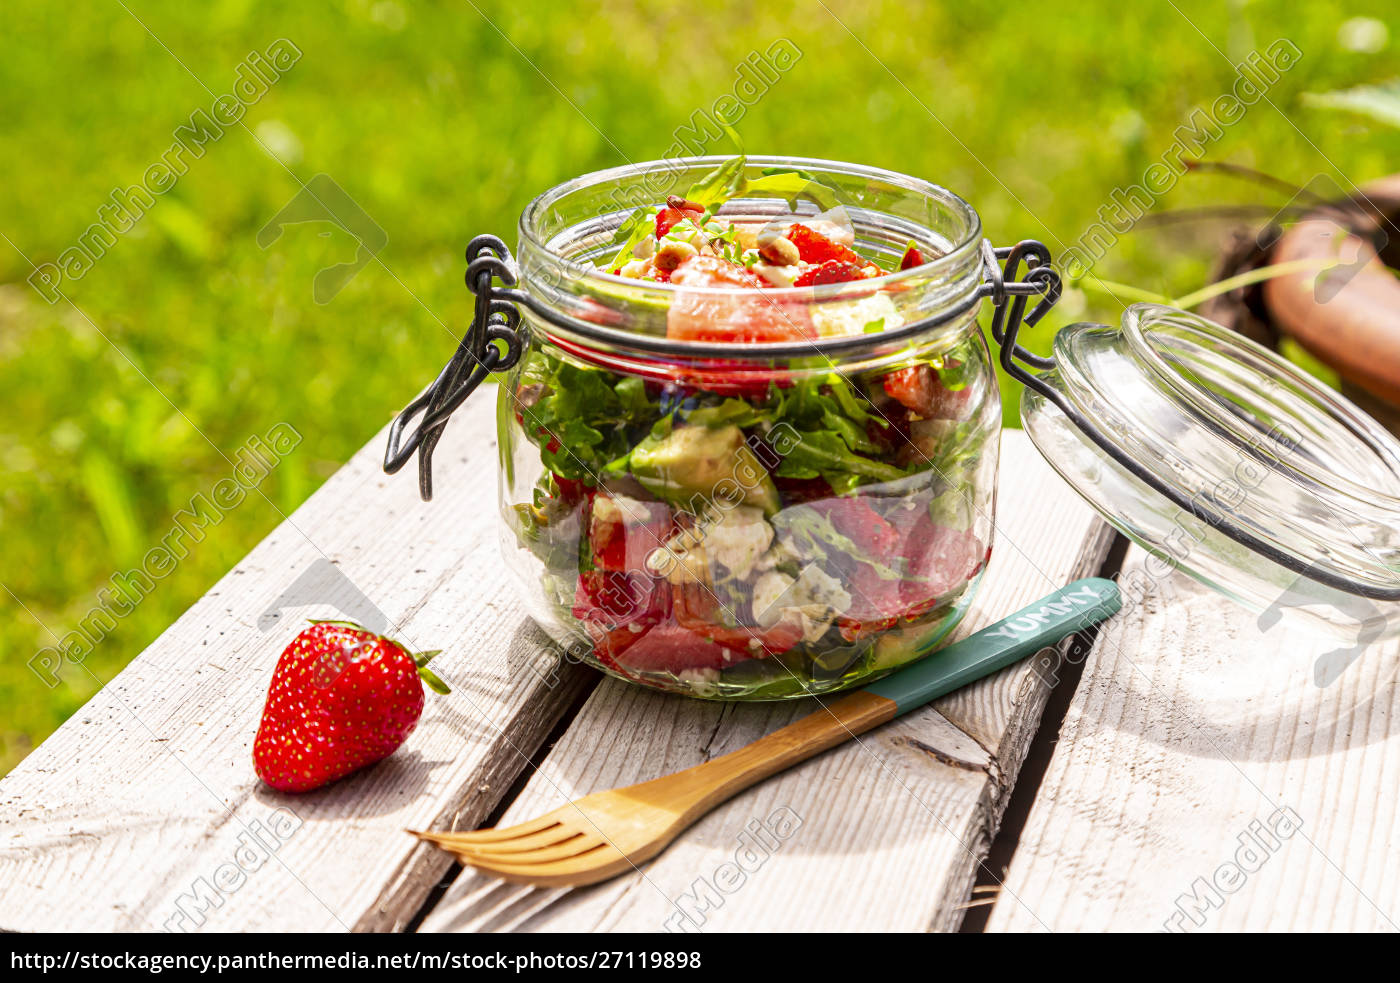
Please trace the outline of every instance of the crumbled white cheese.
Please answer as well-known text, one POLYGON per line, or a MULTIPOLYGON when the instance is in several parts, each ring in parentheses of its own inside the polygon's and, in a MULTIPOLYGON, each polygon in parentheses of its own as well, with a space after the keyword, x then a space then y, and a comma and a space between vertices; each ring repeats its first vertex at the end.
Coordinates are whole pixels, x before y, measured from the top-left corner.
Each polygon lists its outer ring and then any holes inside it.
POLYGON ((889 331, 902 325, 904 321, 888 294, 879 293, 847 300, 839 299, 811 304, 810 310, 811 318, 819 336, 826 337, 857 335, 864 333, 868 325, 878 322, 880 326, 871 330, 889 331))
POLYGON ((821 619, 814 619, 805 614, 799 615, 804 641, 809 643, 817 641, 825 634, 835 620, 834 616, 821 619))
POLYGON ((761 509, 749 506, 737 506, 726 511, 721 522, 709 528, 704 539, 707 552, 725 566, 739 579, 745 579, 775 539, 775 531, 765 517, 761 509))
POLYGON ((748 506, 735 506, 721 512, 718 517, 677 535, 648 556, 647 565, 649 570, 675 584, 712 582, 716 564, 721 565, 739 579, 747 578, 774 540, 775 533, 760 509, 748 506))
MULTIPOLYGON (((653 517, 652 508, 645 502, 622 494, 612 494, 608 497, 619 513, 619 518, 630 525, 642 525, 651 521, 653 517)), ((595 500, 595 508, 597 503, 603 500, 601 496, 595 500)))
POLYGON ((839 581, 816 564, 809 564, 801 572, 797 580, 792 586, 789 596, 791 605, 814 619, 822 619, 831 614, 842 614, 851 607, 852 598, 839 581))
POLYGON ((762 628, 770 627, 782 618, 785 612, 779 602, 785 599, 784 596, 795 582, 794 578, 775 570, 770 570, 760 575, 754 586, 751 601, 751 606, 755 620, 762 628))
POLYGON ((715 685, 719 680, 721 675, 718 669, 706 668, 693 668, 682 670, 678 676, 679 680, 689 686, 691 690, 699 696, 717 695, 717 689, 715 685))
POLYGON ((840 582, 815 564, 809 564, 796 579, 775 570, 763 573, 755 584, 752 596, 752 608, 755 619, 761 627, 768 627, 782 620, 795 618, 802 627, 804 640, 811 641, 820 638, 839 615, 849 609, 853 599, 840 582))

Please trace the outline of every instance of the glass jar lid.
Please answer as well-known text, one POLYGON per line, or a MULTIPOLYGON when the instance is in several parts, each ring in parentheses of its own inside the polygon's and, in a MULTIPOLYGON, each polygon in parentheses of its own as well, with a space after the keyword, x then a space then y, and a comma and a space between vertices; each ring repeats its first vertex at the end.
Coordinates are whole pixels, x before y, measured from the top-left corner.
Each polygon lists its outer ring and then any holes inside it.
POLYGON ((1274 610, 1332 633, 1356 637, 1361 623, 1370 638, 1399 633, 1400 589, 1400 442, 1366 414, 1280 356, 1211 321, 1174 308, 1140 303, 1126 310, 1119 327, 1080 322, 1063 329, 1055 337, 1053 366, 1040 373, 1012 372, 1029 386, 1021 404, 1024 427, 1047 460, 1109 522, 1158 558, 1148 569, 1180 570, 1257 610, 1274 610))

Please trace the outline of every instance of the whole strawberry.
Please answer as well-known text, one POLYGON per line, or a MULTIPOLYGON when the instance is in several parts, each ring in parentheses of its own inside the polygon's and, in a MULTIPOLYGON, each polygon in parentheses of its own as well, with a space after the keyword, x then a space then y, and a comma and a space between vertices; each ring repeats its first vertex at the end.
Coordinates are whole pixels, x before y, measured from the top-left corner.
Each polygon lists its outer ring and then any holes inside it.
POLYGON ((415 729, 424 705, 423 681, 442 694, 449 690, 425 665, 437 652, 410 655, 401 645, 348 622, 319 621, 301 632, 283 652, 275 669, 252 754, 257 774, 266 784, 279 791, 302 792, 317 788, 391 755, 415 729))

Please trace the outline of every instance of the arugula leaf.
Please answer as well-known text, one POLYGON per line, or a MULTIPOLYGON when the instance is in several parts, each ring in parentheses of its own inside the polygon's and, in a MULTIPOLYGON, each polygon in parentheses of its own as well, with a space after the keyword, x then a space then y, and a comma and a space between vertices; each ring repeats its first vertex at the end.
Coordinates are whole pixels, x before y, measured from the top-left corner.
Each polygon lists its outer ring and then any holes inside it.
POLYGON ((716 207, 739 194, 744 185, 744 171, 747 165, 746 155, 740 154, 721 163, 714 171, 702 178, 688 190, 684 197, 693 202, 707 208, 716 207))
POLYGON ((624 412, 633 417, 639 419, 656 412, 646 392, 644 380, 638 376, 624 376, 614 387, 624 412))
POLYGON ((853 451, 869 453, 875 453, 879 450, 870 439, 864 427, 848 417, 828 411, 823 414, 822 421, 826 428, 840 436, 848 448, 853 451))
MULTIPOLYGON (((847 415, 856 420, 863 423, 869 421, 873 415, 864 407, 856 396, 852 386, 846 378, 837 374, 832 374, 826 378, 826 384, 831 390, 833 396, 847 415)), ((882 417, 873 417, 883 426, 887 426, 888 422, 882 417)))
MULTIPOLYGON (((905 580, 904 572, 888 564, 885 557, 876 557, 864 551, 851 539, 836 529, 830 516, 808 505, 800 505, 782 509, 771 521, 775 528, 789 540, 801 558, 824 563, 832 563, 839 570, 849 565, 842 560, 847 557, 870 565, 882 580, 905 580)), ((903 558, 897 558, 896 563, 903 566, 903 558)))
POLYGON ((853 453, 841 436, 831 430, 799 432, 797 442, 789 448, 778 468, 778 473, 794 477, 812 477, 816 472, 825 477, 847 473, 877 481, 892 481, 906 476, 907 472, 900 468, 853 453), (790 474, 795 469, 803 474, 790 474))
POLYGON ((561 477, 594 483, 596 474, 610 461, 630 448, 637 434, 655 425, 661 410, 647 397, 643 381, 639 377, 619 376, 600 370, 576 366, 541 349, 532 353, 522 369, 519 390, 523 397, 519 406, 524 434, 539 447, 544 466, 561 477))
POLYGON ((798 169, 775 168, 763 169, 762 176, 747 183, 745 190, 749 194, 760 193, 772 194, 786 199, 795 212, 798 199, 805 198, 812 201, 823 211, 836 207, 839 203, 835 191, 808 172, 798 169))
POLYGON ((653 221, 656 210, 642 207, 637 209, 623 221, 615 233, 613 243, 620 247, 607 267, 608 271, 619 269, 633 258, 633 252, 636 246, 654 231, 655 226, 653 221))
POLYGON ((717 405, 704 407, 691 411, 685 418, 687 424, 714 427, 731 424, 744 428, 752 427, 765 417, 763 412, 744 401, 736 398, 728 398, 717 405))
MULTIPOLYGON (((824 211, 837 206, 836 190, 824 184, 811 173, 799 169, 777 167, 765 168, 757 178, 746 177, 747 157, 742 153, 723 162, 691 187, 683 197, 707 210, 701 225, 726 202, 732 199, 757 194, 771 195, 784 198, 795 212, 798 199, 809 199, 824 211)), ((619 247, 607 269, 619 268, 631 259, 633 250, 653 229, 652 219, 658 209, 654 207, 636 209, 619 227, 612 242, 619 247)), ((737 136, 731 132, 731 137, 737 142, 737 136)))

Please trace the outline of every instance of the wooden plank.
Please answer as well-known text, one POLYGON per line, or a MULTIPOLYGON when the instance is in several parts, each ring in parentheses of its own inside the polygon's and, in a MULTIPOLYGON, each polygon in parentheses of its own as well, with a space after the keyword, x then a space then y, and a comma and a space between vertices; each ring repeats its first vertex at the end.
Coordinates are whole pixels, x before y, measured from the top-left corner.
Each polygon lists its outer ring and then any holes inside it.
MULTIPOLYGON (((176 928, 331 930, 399 927, 411 916, 448 866, 439 852, 415 845, 405 826, 482 822, 561 714, 593 680, 582 671, 564 673, 552 687, 531 667, 544 645, 543 635, 523 615, 501 566, 497 541, 493 393, 481 393, 455 416, 437 453, 437 499, 428 507, 418 502, 413 474, 390 479, 381 473, 382 433, 0 784, 0 927, 55 931, 176 928), (297 797, 277 795, 256 782, 249 751, 273 665, 284 645, 309 616, 385 620, 414 648, 444 648, 433 666, 455 687, 451 697, 430 697, 421 726, 392 759, 328 789, 297 797), (260 866, 235 885, 240 837, 268 835, 279 809, 291 810, 301 823, 282 843, 273 839, 260 866), (213 886, 220 903, 190 919, 177 918, 179 899, 203 882, 213 886)), ((246 866, 257 865, 257 851, 242 855, 246 866)))
MULTIPOLYGON (((960 922, 965 901, 1049 690, 1030 665, 1024 663, 827 753, 744 793, 709 815, 643 871, 583 890, 545 891, 503 884, 470 872, 461 875, 423 923, 426 931, 528 930, 645 931, 672 929, 840 931, 954 929, 960 922), (748 847, 755 852, 742 858, 753 868, 740 887, 703 911, 685 898, 748 847), (753 830, 753 823, 782 829, 801 818, 786 840, 753 830)), ((812 702, 720 705, 665 697, 610 680, 599 686, 501 821, 522 821, 587 793, 655 777, 723 754, 814 709, 812 702)), ((1105 526, 1050 472, 1019 430, 1003 437, 1003 477, 998 537, 992 562, 964 632, 991 622, 1069 580, 1097 570, 1112 538, 1105 526)))
POLYGON ((1400 811, 1394 791, 1400 781, 1400 640, 1372 645, 1331 684, 1320 688, 1313 679, 1316 660, 1340 644, 1305 636, 1280 625, 1261 632, 1256 617, 1179 574, 1154 581, 1139 577, 1146 554, 1134 549, 1125 565, 1126 583, 1152 583, 1142 602, 1116 619, 1089 654, 1053 758, 1004 882, 1020 903, 997 902, 989 930, 1356 930, 1395 929, 1400 921, 1400 880, 1395 877, 1400 839, 1400 811), (1268 831, 1281 823, 1290 808, 1300 824, 1292 836, 1258 837, 1256 820, 1268 831), (1264 846, 1241 852, 1241 837, 1261 839, 1264 846))

